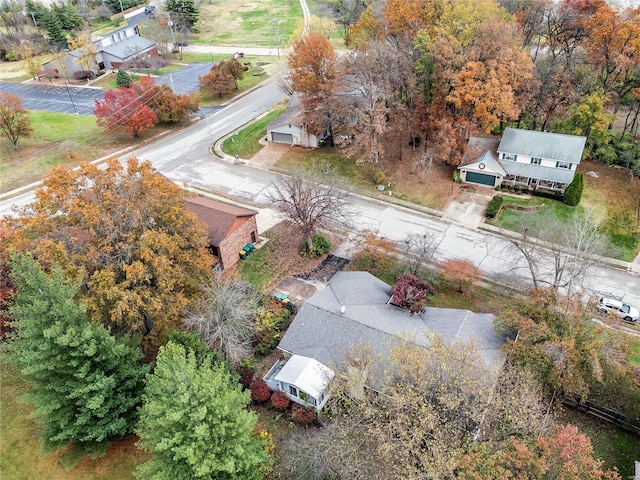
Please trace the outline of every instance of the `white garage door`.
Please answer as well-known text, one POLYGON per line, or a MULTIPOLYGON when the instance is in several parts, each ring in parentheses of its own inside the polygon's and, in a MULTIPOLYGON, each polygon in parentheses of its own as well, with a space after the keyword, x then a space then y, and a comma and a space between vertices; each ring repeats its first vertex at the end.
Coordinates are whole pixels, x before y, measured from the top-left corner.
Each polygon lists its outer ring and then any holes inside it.
POLYGON ((276 143, 282 143, 293 144, 293 135, 291 134, 275 132, 272 132, 272 141, 276 143))

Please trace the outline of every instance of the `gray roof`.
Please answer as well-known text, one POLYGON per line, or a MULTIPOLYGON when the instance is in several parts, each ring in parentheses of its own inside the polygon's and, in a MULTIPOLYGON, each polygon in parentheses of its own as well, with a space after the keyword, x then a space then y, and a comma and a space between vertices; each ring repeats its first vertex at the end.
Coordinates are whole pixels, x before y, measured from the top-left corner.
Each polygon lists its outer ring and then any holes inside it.
POLYGON ((354 348, 360 345, 369 345, 377 353, 387 358, 391 347, 403 340, 413 340, 417 345, 429 346, 428 332, 439 334, 449 345, 459 341, 473 340, 477 346, 488 365, 497 365, 501 363, 500 347, 504 342, 504 338, 494 332, 493 323, 494 315, 455 309, 428 308, 421 314, 412 315, 407 311, 388 303, 391 296, 391 287, 367 272, 338 272, 326 287, 315 294, 304 303, 279 344, 279 348, 292 353, 313 358, 326 365, 344 366, 354 348), (345 313, 340 313, 343 305, 345 313))
POLYGON ((586 140, 586 137, 537 131, 533 131, 510 128, 506 128, 502 136, 498 149, 499 152, 527 155, 533 157, 570 162, 576 164, 580 163, 586 140))
POLYGON ((507 173, 500 162, 496 159, 492 152, 487 150, 474 162, 471 162, 464 165, 459 166, 458 169, 478 166, 483 163, 489 172, 501 174, 504 177, 507 173))
POLYGON ((566 183, 567 184, 571 183, 575 174, 575 170, 562 169, 553 167, 548 167, 518 162, 506 161, 501 162, 508 174, 549 181, 566 183))
POLYGON ((499 144, 499 140, 491 138, 477 137, 471 137, 466 144, 465 151, 460 163, 460 167, 477 162, 479 157, 486 152, 490 152, 495 159, 497 156, 497 149, 499 144))
POLYGON ((106 47, 102 47, 100 51, 118 58, 125 60, 144 51, 149 50, 155 46, 155 42, 152 41, 139 36, 133 36, 119 41, 106 47))

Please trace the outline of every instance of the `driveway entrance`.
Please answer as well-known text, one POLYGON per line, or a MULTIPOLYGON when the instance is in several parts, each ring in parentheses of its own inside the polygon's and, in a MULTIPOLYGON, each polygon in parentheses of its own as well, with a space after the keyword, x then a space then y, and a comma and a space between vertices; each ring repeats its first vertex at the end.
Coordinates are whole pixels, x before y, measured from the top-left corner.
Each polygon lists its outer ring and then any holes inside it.
POLYGON ((493 197, 493 195, 465 191, 460 193, 458 197, 450 202, 442 218, 469 228, 477 229, 480 224, 484 222, 484 214, 489 203, 493 197))

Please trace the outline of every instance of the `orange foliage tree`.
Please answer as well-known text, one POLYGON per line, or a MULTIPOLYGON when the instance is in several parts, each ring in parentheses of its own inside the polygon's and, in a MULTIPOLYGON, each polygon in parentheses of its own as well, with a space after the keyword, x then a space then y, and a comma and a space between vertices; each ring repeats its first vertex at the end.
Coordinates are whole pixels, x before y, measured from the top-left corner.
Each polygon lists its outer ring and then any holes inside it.
POLYGON ((293 45, 293 49, 288 58, 291 78, 294 90, 308 97, 324 97, 333 91, 335 77, 336 55, 332 45, 324 35, 312 32, 302 37, 293 45))
POLYGON ((156 115, 150 107, 144 104, 135 91, 124 87, 114 90, 108 90, 105 94, 102 100, 95 100, 96 106, 94 113, 97 118, 97 123, 109 132, 123 131, 128 135, 132 137, 137 137, 146 130, 150 129, 158 123, 158 119, 156 115))
POLYGON ((457 293, 464 294, 472 284, 481 277, 481 271, 469 261, 460 259, 448 259, 441 264, 442 274, 445 280, 451 284, 457 293))
POLYGON ((532 480, 552 479, 561 480, 616 480, 621 478, 617 471, 603 470, 603 461, 595 457, 589 437, 580 433, 574 425, 563 425, 556 428, 552 436, 543 436, 532 445, 512 437, 507 447, 491 453, 482 448, 461 457, 456 478, 460 480, 488 480, 509 479, 532 480))
POLYGON ((212 67, 210 72, 198 78, 201 90, 211 95, 216 95, 220 98, 238 88, 237 80, 242 79, 247 68, 235 59, 226 61, 222 61, 212 67))
POLYGON ((166 123, 178 122, 184 120, 188 117, 190 111, 197 111, 199 103, 199 98, 196 94, 188 95, 183 95, 175 94, 168 85, 157 85, 152 77, 147 76, 142 78, 137 82, 132 83, 130 89, 137 94, 138 98, 156 114, 159 122, 166 123))
POLYGON ((0 129, 11 142, 15 150, 18 150, 17 141, 22 137, 29 137, 33 131, 29 115, 29 111, 23 107, 23 102, 21 98, 15 95, 5 92, 0 92, 0 129))
POLYGON ((206 249, 207 240, 204 228, 191 213, 186 210, 181 189, 155 172, 151 164, 130 158, 124 168, 116 159, 110 159, 105 170, 91 164, 83 164, 78 170, 70 171, 60 167, 52 171, 44 180, 34 202, 23 209, 19 217, 6 219, 7 233, 2 246, 10 251, 28 251, 48 270, 59 264, 69 277, 81 282, 81 295, 92 320, 101 322, 117 331, 145 335, 147 346, 157 346, 168 332, 179 324, 182 312, 199 292, 198 285, 206 279, 212 263, 206 249))

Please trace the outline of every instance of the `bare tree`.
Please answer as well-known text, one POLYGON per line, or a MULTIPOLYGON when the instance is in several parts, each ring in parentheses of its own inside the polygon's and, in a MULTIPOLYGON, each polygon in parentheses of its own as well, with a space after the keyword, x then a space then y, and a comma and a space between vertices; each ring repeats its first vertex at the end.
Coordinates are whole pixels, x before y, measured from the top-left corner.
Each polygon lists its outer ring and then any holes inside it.
POLYGON ((596 262, 596 256, 601 252, 606 250, 609 245, 605 238, 599 231, 600 220, 592 212, 586 211, 582 213, 576 212, 568 222, 560 222, 547 216, 539 223, 543 226, 536 225, 527 215, 520 215, 517 230, 523 232, 519 238, 511 239, 510 243, 513 247, 524 259, 534 287, 551 287, 555 289, 565 288, 567 295, 571 295, 576 287, 584 278, 588 271, 596 262))
POLYGON ((253 323, 258 311, 259 296, 247 283, 219 270, 215 270, 210 284, 203 287, 204 294, 199 306, 184 319, 184 324, 188 329, 199 332, 210 348, 220 351, 223 357, 233 362, 237 362, 251 354, 251 345, 254 334, 253 323))
POLYGON ((270 194, 270 200, 274 203, 275 208, 301 227, 307 247, 311 250, 313 246, 313 237, 317 230, 334 226, 343 226, 347 224, 351 216, 348 206, 348 192, 342 189, 335 177, 320 173, 316 174, 307 172, 295 172, 290 176, 282 176, 274 186, 270 194))
POLYGON ((439 246, 437 239, 431 232, 426 232, 422 234, 416 233, 410 233, 400 245, 404 253, 409 266, 409 271, 416 276, 425 262, 432 260, 439 246))

